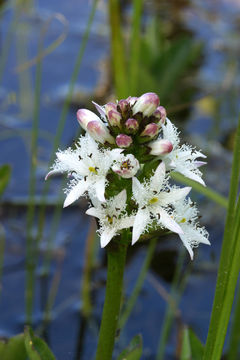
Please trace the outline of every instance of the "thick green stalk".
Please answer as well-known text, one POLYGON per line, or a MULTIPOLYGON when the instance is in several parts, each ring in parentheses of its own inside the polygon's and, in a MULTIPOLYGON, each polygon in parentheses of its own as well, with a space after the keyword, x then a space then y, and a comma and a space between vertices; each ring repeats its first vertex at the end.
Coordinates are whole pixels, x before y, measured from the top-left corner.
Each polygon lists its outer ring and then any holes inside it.
POLYGON ((111 33, 111 46, 112 56, 113 74, 115 89, 116 94, 119 100, 128 96, 127 91, 128 93, 128 80, 126 72, 126 59, 124 55, 126 54, 126 50, 124 47, 123 37, 121 28, 120 5, 119 0, 109 0, 108 5, 109 3, 109 18, 111 33))
POLYGON ((227 216, 221 253, 220 262, 217 281, 214 302, 205 350, 204 356, 204 360, 213 359, 218 360, 220 357, 226 334, 234 293, 236 282, 236 277, 239 271, 239 259, 236 258, 236 254, 240 251, 239 235, 238 230, 240 218, 239 217, 239 205, 236 209, 236 201, 239 183, 240 165, 240 118, 239 120, 236 135, 234 151, 229 199, 227 216), (238 259, 238 263, 234 262, 238 259))
POLYGON ((113 240, 107 248, 108 261, 107 268, 107 279, 105 299, 100 330, 97 351, 96 356, 96 360, 111 360, 113 351, 115 338, 118 322, 122 293, 123 281, 123 277, 126 257, 127 249, 127 239, 125 239, 123 235, 121 240, 113 242, 113 240))

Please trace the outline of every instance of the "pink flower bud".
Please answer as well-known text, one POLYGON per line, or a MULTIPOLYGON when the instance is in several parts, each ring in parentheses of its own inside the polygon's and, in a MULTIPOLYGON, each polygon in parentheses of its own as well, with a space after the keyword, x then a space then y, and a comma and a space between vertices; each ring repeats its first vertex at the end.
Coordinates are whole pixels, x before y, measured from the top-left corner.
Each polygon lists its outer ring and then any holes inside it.
POLYGON ((132 178, 136 174, 140 167, 138 160, 131 154, 127 154, 129 155, 121 155, 120 157, 115 163, 112 167, 112 170, 119 175, 124 178, 132 178))
POLYGON ((88 123, 92 121, 101 122, 100 118, 94 113, 91 111, 87 109, 79 109, 77 112, 77 119, 82 128, 83 128, 86 132, 88 123))
POLYGON ((113 144, 115 143, 114 139, 111 135, 108 129, 102 122, 96 121, 90 121, 87 126, 87 131, 91 136, 93 138, 97 141, 103 144, 106 142, 113 144))
POLYGON ((139 127, 138 121, 135 119, 132 118, 128 119, 125 123, 126 131, 129 133, 136 133, 139 127))
POLYGON ((140 136, 144 137, 146 136, 150 138, 152 138, 158 134, 159 130, 159 126, 155 123, 152 123, 148 124, 140 135, 140 136))
POLYGON ((108 113, 113 110, 117 111, 117 104, 115 103, 110 102, 108 103, 104 106, 107 117, 108 115, 108 113))
POLYGON ((135 104, 138 99, 138 97, 131 97, 130 95, 127 99, 128 102, 131 107, 135 104))
POLYGON ((116 138, 116 142, 117 146, 121 148, 125 148, 129 147, 132 143, 132 138, 130 136, 123 134, 119 134, 116 138))
POLYGON ((139 98, 138 99, 132 109, 133 113, 133 115, 139 112, 140 112, 144 115, 142 116, 151 116, 158 106, 160 101, 159 100, 158 96, 154 93, 145 93, 139 98))
POLYGON ((150 154, 158 156, 166 154, 171 152, 173 148, 173 146, 171 142, 169 140, 165 139, 161 139, 154 141, 147 145, 151 148, 150 154))
POLYGON ((110 126, 117 127, 121 127, 121 120, 122 118, 120 113, 116 110, 110 110, 108 113, 108 119, 110 126))
POLYGON ((123 99, 119 101, 117 105, 118 110, 120 111, 123 116, 126 115, 129 109, 129 104, 127 100, 125 99, 123 99))
POLYGON ((166 109, 162 106, 158 106, 154 113, 153 114, 154 117, 159 120, 160 123, 163 124, 165 123, 166 117, 167 116, 166 109))

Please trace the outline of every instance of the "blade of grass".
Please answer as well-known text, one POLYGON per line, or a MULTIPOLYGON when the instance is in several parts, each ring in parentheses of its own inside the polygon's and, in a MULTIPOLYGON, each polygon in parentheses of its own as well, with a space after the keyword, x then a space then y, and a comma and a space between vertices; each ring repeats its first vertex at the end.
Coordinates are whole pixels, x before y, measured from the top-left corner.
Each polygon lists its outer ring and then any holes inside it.
MULTIPOLYGON (((35 87, 34 100, 33 119, 31 137, 31 160, 30 171, 29 190, 29 194, 27 214, 27 220, 26 251, 26 276, 25 299, 25 308, 26 324, 32 324, 33 301, 35 268, 37 259, 35 254, 36 252, 36 246, 32 234, 32 227, 34 219, 35 206, 35 202, 34 197, 36 186, 37 151, 38 153, 37 144, 38 137, 39 119, 40 101, 41 91, 42 69, 42 63, 43 62, 39 61, 36 68, 36 74, 35 87)), ((40 36, 38 51, 42 50, 45 31, 45 27, 40 36)))
POLYGON ((122 30, 121 29, 121 16, 120 4, 119 0, 109 0, 108 5, 109 3, 109 18, 111 34, 111 47, 112 55, 113 75, 116 95, 119 100, 123 98, 128 96, 128 80, 126 70, 126 59, 124 55, 126 54, 126 50, 124 46, 122 30))
POLYGON ((237 297, 236 304, 234 312, 233 323, 231 328, 230 339, 228 348, 228 352, 227 359, 230 360, 235 360, 239 358, 240 356, 240 325, 239 321, 240 317, 240 288, 239 286, 237 297))
POLYGON ((240 221, 239 206, 236 209, 236 199, 238 191, 240 171, 240 118, 239 118, 235 141, 230 188, 227 216, 221 253, 215 294, 212 312, 204 355, 204 360, 212 359, 217 360, 220 358, 223 345, 227 329, 234 293, 234 286, 236 286, 236 277, 239 271, 239 258, 236 264, 236 254, 240 249, 240 245, 238 229, 240 221))
POLYGON ((3 227, 0 222, 0 294, 1 296, 2 288, 2 273, 4 258, 5 242, 5 232, 3 227))
POLYGON ((150 242, 148 246, 147 253, 142 267, 135 285, 130 297, 127 302, 126 306, 119 321, 119 326, 122 330, 125 325, 133 309, 138 297, 143 285, 148 270, 155 250, 157 242, 157 238, 153 238, 150 242))
POLYGON ((133 9, 132 30, 131 34, 130 53, 129 65, 130 75, 129 73, 130 85, 129 87, 130 91, 130 95, 132 95, 133 96, 136 92, 138 84, 139 72, 140 47, 141 39, 141 20, 143 4, 143 0, 134 0, 133 3, 133 9))
POLYGON ((225 208, 229 207, 228 206, 228 202, 227 198, 226 198, 214 190, 208 187, 205 187, 199 183, 186 177, 179 173, 175 172, 171 172, 171 176, 174 180, 184 184, 193 187, 191 188, 202 194, 216 203, 225 208))

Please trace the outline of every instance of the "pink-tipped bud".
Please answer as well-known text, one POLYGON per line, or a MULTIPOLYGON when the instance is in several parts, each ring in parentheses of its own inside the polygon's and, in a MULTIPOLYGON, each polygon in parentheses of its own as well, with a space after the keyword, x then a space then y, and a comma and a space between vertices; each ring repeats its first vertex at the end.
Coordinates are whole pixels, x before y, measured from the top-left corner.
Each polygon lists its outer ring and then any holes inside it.
POLYGON ((135 104, 138 99, 138 97, 131 97, 130 95, 127 99, 128 102, 131 107, 135 104))
POLYGON ((173 146, 172 144, 169 140, 165 139, 161 139, 154 141, 147 145, 151 148, 150 154, 158 156, 163 155, 169 153, 173 150, 173 146))
POLYGON ((140 136, 145 137, 147 137, 152 138, 158 134, 159 130, 159 126, 155 123, 151 123, 147 125, 146 125, 145 129, 143 131, 140 135, 140 136))
POLYGON ((125 122, 126 131, 131 134, 136 133, 139 127, 138 121, 136 119, 130 118, 125 122))
POLYGON ((166 109, 162 106, 158 106, 154 113, 153 114, 154 117, 158 120, 160 124, 164 124, 167 116, 166 109))
POLYGON ((107 142, 113 144, 115 143, 114 139, 110 134, 109 130, 108 129, 102 122, 96 121, 90 121, 87 126, 87 131, 91 136, 93 138, 97 141, 103 144, 107 142))
POLYGON ((121 148, 125 148, 129 147, 132 143, 132 138, 130 136, 123 134, 119 134, 116 138, 116 142, 117 146, 121 148))
POLYGON ((109 112, 113 110, 116 111, 117 111, 117 104, 115 103, 110 102, 108 103, 104 106, 107 117, 109 113, 109 112))
POLYGON ((120 113, 116 110, 110 110, 108 113, 108 121, 110 125, 110 126, 115 127, 119 127, 120 129, 121 125, 121 120, 122 118, 120 113))
POLYGON ((158 106, 160 101, 159 100, 158 96, 154 93, 145 93, 139 98, 138 99, 132 109, 133 113, 133 115, 140 112, 144 115, 142 116, 151 116, 158 106))
POLYGON ((79 109, 77 112, 77 119, 82 128, 83 128, 86 132, 88 123, 92 121, 101 122, 100 118, 94 113, 91 111, 87 109, 79 109))
POLYGON ((119 101, 117 105, 117 106, 119 110, 123 116, 126 115, 129 109, 129 102, 125 99, 123 99, 119 101))

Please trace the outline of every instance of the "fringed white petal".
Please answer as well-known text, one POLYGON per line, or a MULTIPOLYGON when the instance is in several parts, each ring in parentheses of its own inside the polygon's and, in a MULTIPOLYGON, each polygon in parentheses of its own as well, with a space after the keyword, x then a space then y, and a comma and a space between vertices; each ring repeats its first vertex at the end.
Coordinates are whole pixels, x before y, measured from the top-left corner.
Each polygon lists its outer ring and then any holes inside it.
POLYGON ((101 246, 102 248, 106 246, 116 234, 116 229, 114 228, 106 228, 102 233, 100 239, 101 246))
POLYGON ((181 228, 171 217, 166 211, 161 208, 159 208, 158 211, 160 215, 159 223, 163 225, 166 228, 172 231, 173 232, 180 234, 183 234, 183 230, 181 228))
POLYGON ((165 166, 164 162, 161 162, 155 171, 154 175, 151 178, 151 187, 156 190, 157 190, 161 189, 165 176, 165 166))
POLYGON ((135 217, 134 223, 133 225, 132 244, 133 245, 139 238, 146 228, 149 221, 150 215, 149 211, 147 210, 139 210, 135 217))
POLYGON ((83 181, 81 181, 71 189, 66 198, 63 206, 64 208, 68 206, 78 199, 81 195, 83 195, 86 190, 87 190, 88 186, 87 182, 83 181))
POLYGON ((103 202, 107 201, 105 199, 105 194, 104 196, 105 190, 105 178, 101 177, 103 178, 99 178, 96 182, 94 186, 95 190, 96 190, 96 194, 99 200, 99 201, 103 202))

